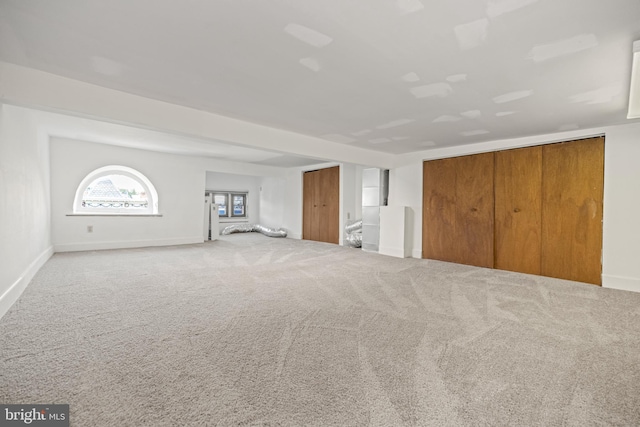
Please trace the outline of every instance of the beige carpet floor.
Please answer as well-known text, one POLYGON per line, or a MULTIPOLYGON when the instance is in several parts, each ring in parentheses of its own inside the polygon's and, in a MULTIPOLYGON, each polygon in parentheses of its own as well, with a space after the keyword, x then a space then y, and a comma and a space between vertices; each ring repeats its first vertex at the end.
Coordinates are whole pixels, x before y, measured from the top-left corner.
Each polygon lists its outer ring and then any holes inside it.
POLYGON ((55 254, 44 266, 12 309, 0 321, 0 403, 69 403, 72 426, 304 426, 539 426, 640 425, 640 295, 560 280, 417 259, 398 259, 323 243, 270 238, 257 233, 231 235, 204 245, 55 254))

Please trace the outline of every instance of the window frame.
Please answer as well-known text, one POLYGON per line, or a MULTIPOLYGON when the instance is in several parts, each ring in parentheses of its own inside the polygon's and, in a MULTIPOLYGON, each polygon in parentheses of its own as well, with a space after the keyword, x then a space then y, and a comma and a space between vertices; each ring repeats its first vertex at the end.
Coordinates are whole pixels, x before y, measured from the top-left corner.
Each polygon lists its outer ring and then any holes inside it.
POLYGON ((233 193, 229 193, 229 207, 231 208, 229 211, 231 218, 248 218, 247 205, 247 199, 248 193, 235 192, 233 193), (241 214, 235 214, 235 208, 236 206, 235 201, 236 197, 242 197, 243 203, 241 204, 243 213, 241 214))
POLYGON ((73 205, 73 214, 88 215, 98 215, 139 216, 158 215, 158 195, 155 187, 147 177, 135 169, 126 166, 118 165, 109 165, 94 170, 84 177, 77 188, 73 205), (145 209, 137 209, 133 212, 131 208, 108 208, 86 207, 82 206, 83 196, 85 191, 90 184, 98 179, 110 175, 121 175, 126 176, 136 181, 143 187, 147 195, 148 205, 145 209))
POLYGON ((218 203, 216 203, 216 196, 220 197, 220 196, 225 198, 225 202, 224 206, 226 207, 225 210, 225 214, 223 215, 220 214, 220 209, 218 206, 218 212, 219 218, 227 218, 229 215, 229 197, 228 193, 215 191, 217 192, 215 192, 210 193, 212 196, 212 203, 217 205, 221 205, 218 203))
POLYGON ((218 208, 219 219, 225 222, 231 222, 235 220, 246 220, 249 218, 248 207, 248 199, 249 191, 231 191, 211 190, 207 190, 204 195, 211 195, 212 199, 212 203, 216 204, 215 199, 216 196, 221 196, 225 197, 226 215, 221 215, 218 208), (234 214, 234 196, 239 196, 243 198, 243 214, 234 214))

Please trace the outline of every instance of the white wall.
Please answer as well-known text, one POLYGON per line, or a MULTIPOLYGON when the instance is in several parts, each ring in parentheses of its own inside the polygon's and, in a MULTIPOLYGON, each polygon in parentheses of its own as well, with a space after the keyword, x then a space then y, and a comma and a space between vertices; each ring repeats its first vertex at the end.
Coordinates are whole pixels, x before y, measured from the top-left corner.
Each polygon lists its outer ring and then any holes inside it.
POLYGON ((259 193, 259 199, 260 215, 259 223, 264 226, 272 228, 284 228, 284 218, 286 194, 286 179, 279 177, 263 177, 260 182, 259 193))
POLYGON ((300 168, 293 168, 289 170, 284 178, 284 189, 285 193, 284 198, 283 227, 287 230, 289 238, 302 239, 302 217, 303 213, 302 209, 303 195, 303 176, 304 170, 300 168))
POLYGON ((640 124, 614 127, 607 130, 605 138, 605 162, 603 240, 603 286, 636 291, 640 292, 640 124))
POLYGON ((2 317, 20 295, 37 271, 53 254, 50 235, 51 228, 49 202, 50 198, 49 165, 49 153, 46 135, 38 130, 37 123, 33 113, 26 109, 0 104, 0 317, 2 317))
POLYGON ((206 174, 206 190, 215 191, 229 191, 248 192, 247 207, 247 218, 220 218, 220 230, 229 225, 239 223, 259 223, 260 217, 260 183, 261 177, 248 175, 244 175, 207 171, 206 174))
POLYGON ((520 147, 572 140, 605 134, 605 170, 604 193, 603 242, 603 286, 640 292, 640 206, 640 123, 633 123, 625 125, 498 141, 453 148, 436 149, 413 155, 414 160, 407 156, 401 156, 397 159, 400 165, 390 171, 390 206, 411 206, 415 213, 413 224, 413 257, 421 257, 422 207, 422 159, 426 160, 520 147))
POLYGON ((203 169, 194 166, 194 158, 105 145, 54 137, 51 141, 51 188, 52 240, 56 251, 67 251, 195 243, 202 242, 202 233, 205 173, 203 169), (93 170, 109 165, 123 165, 135 169, 147 177, 153 184, 158 192, 159 216, 72 216, 74 196, 80 182, 93 170), (86 226, 93 226, 93 232, 89 233, 86 226))
POLYGON ((357 220, 362 219, 362 179, 363 171, 365 167, 360 165, 356 165, 355 170, 355 180, 354 184, 355 188, 355 213, 353 218, 357 220))

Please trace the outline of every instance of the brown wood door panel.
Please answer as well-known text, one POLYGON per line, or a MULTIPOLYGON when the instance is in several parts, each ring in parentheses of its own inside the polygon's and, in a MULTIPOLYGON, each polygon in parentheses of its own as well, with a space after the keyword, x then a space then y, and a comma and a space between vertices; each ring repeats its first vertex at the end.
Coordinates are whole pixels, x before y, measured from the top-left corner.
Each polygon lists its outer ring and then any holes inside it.
POLYGON ((303 239, 312 240, 318 240, 318 225, 317 220, 318 216, 317 207, 317 200, 318 194, 317 187, 318 175, 317 171, 310 171, 303 174, 303 239))
POLYGON ((494 187, 495 197, 495 268, 531 274, 541 274, 542 165, 542 146, 501 151, 495 153, 495 183, 494 187))
POLYGON ((334 167, 313 171, 305 172, 303 176, 303 239, 333 243, 338 243, 339 239, 339 196, 340 192, 339 183, 339 167, 334 167))
POLYGON ((604 172, 604 138, 593 139, 424 162, 423 177, 423 257, 485 267, 489 267, 592 283, 601 285, 602 219, 604 172))
POLYGON ((423 257, 427 258, 485 267, 493 267, 493 153, 482 154, 424 162, 423 173, 423 257))
POLYGON ((319 195, 318 202, 319 226, 318 233, 318 241, 328 242, 329 234, 328 229, 329 219, 327 213, 327 202, 328 194, 331 190, 330 179, 330 175, 327 171, 327 169, 318 170, 319 175, 318 190, 319 195))
POLYGON ((458 259, 456 246, 454 241, 456 213, 456 178, 455 159, 441 159, 443 160, 425 161, 423 165, 423 213, 422 242, 423 258, 454 262, 458 259))
POLYGON ((543 147, 542 235, 542 275, 601 285, 602 220, 604 172, 604 137, 571 142, 547 145, 543 147))
POLYGON ((482 267, 492 268, 494 264, 494 192, 493 188, 494 160, 494 152, 467 156, 459 157, 456 170, 456 223, 455 244, 458 249, 458 258, 460 263, 482 267))
POLYGON ((319 200, 320 224, 320 240, 324 242, 339 244, 339 167, 321 169, 320 192, 321 196, 319 200))

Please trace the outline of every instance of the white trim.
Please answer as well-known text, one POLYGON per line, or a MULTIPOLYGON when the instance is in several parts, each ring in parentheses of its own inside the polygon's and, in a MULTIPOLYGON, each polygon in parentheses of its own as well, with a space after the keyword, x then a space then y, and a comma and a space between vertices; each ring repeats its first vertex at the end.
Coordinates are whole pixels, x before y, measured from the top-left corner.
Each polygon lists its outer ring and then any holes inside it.
POLYGON ((640 292, 640 279, 636 278, 624 277, 610 275, 606 275, 602 274, 602 286, 605 288, 609 288, 630 291, 636 292, 640 292))
POLYGON ((85 243, 75 243, 56 245, 54 247, 55 252, 65 252, 86 251, 97 250, 120 249, 163 246, 167 246, 191 244, 203 244, 203 236, 197 236, 195 237, 161 239, 153 239, 129 241, 109 241, 85 243))
POLYGON ((405 248, 390 247, 386 247, 380 246, 378 252, 379 254, 389 256, 400 258, 405 258, 409 256, 405 253, 405 248))
POLYGON ((412 253, 411 257, 413 258, 422 259, 422 250, 418 250, 414 249, 413 251, 412 249, 412 253))
POLYGON ((296 233, 288 232, 287 238, 295 239, 300 240, 302 239, 302 237, 301 233, 296 233))
POLYGON ((0 297, 0 318, 2 318, 24 291, 35 275, 39 270, 49 259, 54 254, 53 246, 50 246, 39 255, 36 258, 27 268, 23 273, 0 297))
POLYGON ((138 213, 134 214, 112 213, 95 213, 87 212, 85 213, 69 213, 65 215, 69 217, 73 216, 86 217, 163 217, 163 214, 140 214, 138 213))

